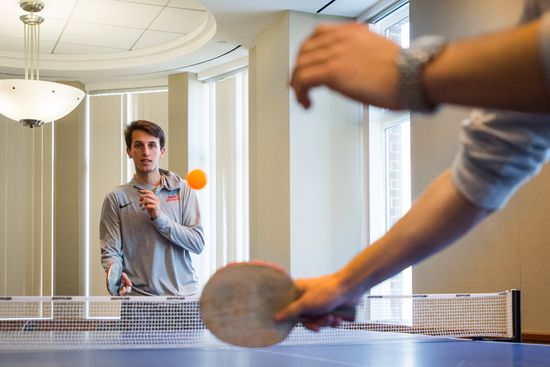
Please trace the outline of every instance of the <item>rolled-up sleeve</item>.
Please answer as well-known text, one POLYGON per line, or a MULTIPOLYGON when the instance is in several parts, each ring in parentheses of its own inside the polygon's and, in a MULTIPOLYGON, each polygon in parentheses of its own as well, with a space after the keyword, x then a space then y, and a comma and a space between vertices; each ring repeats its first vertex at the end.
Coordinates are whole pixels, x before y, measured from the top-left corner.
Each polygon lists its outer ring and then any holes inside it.
POLYGON ((463 122, 460 150, 452 166, 453 181, 458 190, 469 200, 480 207, 492 210, 502 208, 521 185, 528 179, 539 172, 543 164, 547 161, 550 143, 550 115, 507 112, 496 112, 475 110, 470 117, 463 122))

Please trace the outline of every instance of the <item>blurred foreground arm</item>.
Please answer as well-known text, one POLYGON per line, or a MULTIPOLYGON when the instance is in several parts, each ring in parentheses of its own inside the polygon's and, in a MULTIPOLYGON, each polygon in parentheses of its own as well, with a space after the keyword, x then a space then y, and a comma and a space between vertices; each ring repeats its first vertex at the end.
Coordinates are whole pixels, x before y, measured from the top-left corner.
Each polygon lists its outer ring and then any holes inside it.
MULTIPOLYGON (((446 103, 530 112, 541 112, 550 111, 550 98, 541 49, 541 27, 542 21, 538 20, 516 28, 448 44, 440 54, 425 67, 423 74, 424 93, 432 104, 446 103)), ((297 57, 290 85, 295 91, 298 100, 306 109, 312 104, 308 94, 312 87, 324 85, 360 102, 392 109, 405 109, 399 99, 399 71, 397 60, 400 49, 396 44, 370 31, 367 25, 357 24, 320 25, 303 44, 297 57)))
POLYGON ((297 285, 304 292, 301 297, 277 314, 276 319, 280 320, 300 316, 307 327, 316 330, 321 326, 327 326, 335 324, 333 318, 318 317, 329 313, 335 308, 343 304, 355 304, 361 295, 373 286, 401 271, 401 270, 422 260, 445 247, 461 236, 492 212, 477 206, 465 199, 456 189, 453 183, 450 171, 446 171, 435 180, 414 204, 409 212, 391 228, 386 235, 364 250, 342 269, 334 274, 318 278, 298 280, 297 285))

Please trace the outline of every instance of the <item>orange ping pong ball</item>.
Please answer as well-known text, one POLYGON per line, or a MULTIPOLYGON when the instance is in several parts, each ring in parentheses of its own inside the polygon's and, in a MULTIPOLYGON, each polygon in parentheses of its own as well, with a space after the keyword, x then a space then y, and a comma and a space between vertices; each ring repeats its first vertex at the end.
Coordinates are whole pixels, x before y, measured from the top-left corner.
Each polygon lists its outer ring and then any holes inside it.
POLYGON ((207 178, 205 172, 199 169, 195 169, 195 170, 190 171, 187 175, 186 179, 190 187, 196 190, 199 190, 205 187, 207 183, 207 178))

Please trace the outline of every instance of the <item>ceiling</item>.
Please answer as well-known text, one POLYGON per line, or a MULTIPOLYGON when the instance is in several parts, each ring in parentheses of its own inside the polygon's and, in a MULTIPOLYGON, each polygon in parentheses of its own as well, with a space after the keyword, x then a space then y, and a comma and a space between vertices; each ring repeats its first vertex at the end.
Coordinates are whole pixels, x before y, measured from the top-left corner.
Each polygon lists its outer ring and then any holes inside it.
MULTIPOLYGON (((39 15, 45 18, 40 29, 40 71, 42 79, 79 80, 86 83, 147 79, 165 76, 170 73, 187 71, 198 72, 246 57, 258 33, 282 11, 287 10, 356 17, 378 0, 270 0, 157 0, 43 0, 45 5, 39 15)), ((23 75, 23 25, 18 16, 25 14, 19 5, 19 0, 1 0, 0 17, 0 78, 17 78, 23 75)))

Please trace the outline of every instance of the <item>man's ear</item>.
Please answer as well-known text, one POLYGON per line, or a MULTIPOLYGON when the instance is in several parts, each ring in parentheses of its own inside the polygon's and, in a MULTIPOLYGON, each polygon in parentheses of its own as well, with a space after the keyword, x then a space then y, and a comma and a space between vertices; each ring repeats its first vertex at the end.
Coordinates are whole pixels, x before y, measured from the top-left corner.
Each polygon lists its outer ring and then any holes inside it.
POLYGON ((126 151, 127 151, 128 158, 132 158, 130 154, 130 150, 131 151, 128 147, 126 151))
POLYGON ((161 152, 160 157, 161 158, 163 157, 166 151, 166 147, 162 147, 164 148, 161 148, 161 152))

